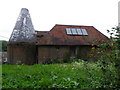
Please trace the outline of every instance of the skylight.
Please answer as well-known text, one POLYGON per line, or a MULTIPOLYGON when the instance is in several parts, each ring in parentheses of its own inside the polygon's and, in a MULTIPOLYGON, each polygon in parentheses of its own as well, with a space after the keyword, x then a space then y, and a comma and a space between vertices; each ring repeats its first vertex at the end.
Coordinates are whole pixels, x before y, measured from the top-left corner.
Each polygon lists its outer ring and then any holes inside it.
POLYGON ((75 28, 72 28, 70 29, 73 35, 77 35, 78 34, 75 28))
POLYGON ((71 28, 66 28, 66 31, 68 35, 72 35, 72 33, 70 29, 71 28))
POLYGON ((85 30, 87 29, 82 29, 83 36, 84 35, 88 35, 87 31, 85 30))
POLYGON ((66 28, 66 31, 67 35, 88 35, 87 31, 85 30, 87 29, 74 28, 66 28))

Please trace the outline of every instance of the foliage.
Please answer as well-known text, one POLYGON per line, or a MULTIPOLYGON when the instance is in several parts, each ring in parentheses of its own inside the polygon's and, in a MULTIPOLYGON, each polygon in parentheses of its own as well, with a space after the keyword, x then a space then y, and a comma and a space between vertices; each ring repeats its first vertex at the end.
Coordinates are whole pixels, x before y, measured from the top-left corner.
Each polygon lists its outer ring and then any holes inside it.
POLYGON ((103 67, 102 62, 90 62, 79 60, 81 61, 76 62, 60 64, 55 64, 37 65, 28 66, 26 65, 3 65, 2 70, 3 68, 2 79, 2 85, 3 89, 6 88, 116 88, 116 78, 118 78, 117 73, 116 75, 114 64, 108 62, 106 67, 103 67), (106 74, 104 74, 103 69, 106 70, 106 74))
POLYGON ((7 51, 7 41, 1 40, 0 43, 0 52, 3 51, 7 51))
POLYGON ((114 42, 114 47, 113 45, 114 49, 115 50, 113 50, 115 55, 113 56, 117 57, 113 59, 114 64, 115 62, 116 71, 119 77, 118 76, 117 83, 120 88, 120 27, 114 27, 116 28, 112 28, 111 32, 109 29, 108 32, 113 34, 111 34, 111 38, 112 38, 114 42))
MULTIPOLYGON (((115 71, 117 74, 117 76, 120 76, 120 35, 119 31, 120 33, 119 27, 115 27, 117 28, 112 28, 112 30, 107 30, 110 35, 111 41, 104 42, 104 43, 98 46, 100 48, 94 48, 93 46, 92 50, 91 57, 94 57, 97 61, 101 61, 103 64, 102 63, 103 70, 102 68, 103 71, 106 76, 106 70, 103 69, 108 65, 107 64, 107 62, 113 63, 115 67, 115 71)), ((116 78, 116 87, 119 88, 120 88, 120 77, 116 78)), ((108 79, 111 77, 107 77, 108 79)))

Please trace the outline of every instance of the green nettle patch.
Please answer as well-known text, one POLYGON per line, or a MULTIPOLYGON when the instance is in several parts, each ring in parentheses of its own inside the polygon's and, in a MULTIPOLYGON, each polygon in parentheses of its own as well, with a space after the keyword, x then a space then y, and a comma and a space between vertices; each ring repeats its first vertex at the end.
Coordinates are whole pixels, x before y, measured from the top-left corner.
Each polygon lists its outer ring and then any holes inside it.
POLYGON ((80 61, 70 63, 56 64, 37 65, 28 66, 26 65, 3 65, 2 68, 2 88, 115 88, 117 87, 116 80, 118 77, 116 73, 116 70, 113 63, 107 62, 106 63, 102 62, 88 62, 80 60, 80 61), (103 65, 106 64, 105 66, 103 65))

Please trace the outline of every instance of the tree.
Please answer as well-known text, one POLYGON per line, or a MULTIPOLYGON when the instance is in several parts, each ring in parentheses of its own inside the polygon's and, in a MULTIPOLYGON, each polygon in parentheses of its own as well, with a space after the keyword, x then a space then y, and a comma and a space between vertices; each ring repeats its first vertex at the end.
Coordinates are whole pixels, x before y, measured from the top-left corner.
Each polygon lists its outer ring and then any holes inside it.
POLYGON ((113 54, 117 57, 114 59, 113 60, 114 64, 115 63, 116 72, 118 76, 117 81, 117 85, 119 89, 120 87, 120 27, 114 27, 116 28, 112 28, 111 32, 110 30, 106 30, 110 33, 111 37, 111 38, 114 42, 114 49, 115 47, 114 52, 116 54, 113 54))
MULTIPOLYGON (((104 79, 109 80, 110 80, 110 78, 111 76, 107 74, 107 70, 106 68, 108 64, 108 63, 112 63, 112 66, 113 64, 116 70, 115 73, 116 71, 116 75, 115 79, 116 77, 115 81, 115 85, 113 85, 117 88, 120 88, 120 29, 119 27, 115 27, 115 28, 110 29, 112 30, 107 30, 110 35, 111 41, 104 42, 100 45, 98 47, 100 48, 94 48, 93 46, 92 51, 92 55, 91 53, 92 57, 93 57, 97 60, 101 62, 102 72, 104 76, 104 79)), ((107 85, 106 81, 105 83, 104 81, 104 85, 107 85)))
POLYGON ((0 43, 0 51, 2 52, 7 51, 7 41, 3 40, 1 40, 0 43))

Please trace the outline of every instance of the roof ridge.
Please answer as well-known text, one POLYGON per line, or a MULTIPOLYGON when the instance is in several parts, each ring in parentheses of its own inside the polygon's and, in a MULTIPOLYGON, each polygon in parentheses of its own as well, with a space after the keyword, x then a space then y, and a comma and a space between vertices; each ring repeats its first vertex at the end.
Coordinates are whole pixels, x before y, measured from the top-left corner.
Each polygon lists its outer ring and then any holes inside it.
POLYGON ((83 26, 92 27, 94 26, 82 25, 72 25, 60 24, 55 24, 55 26, 83 26))

